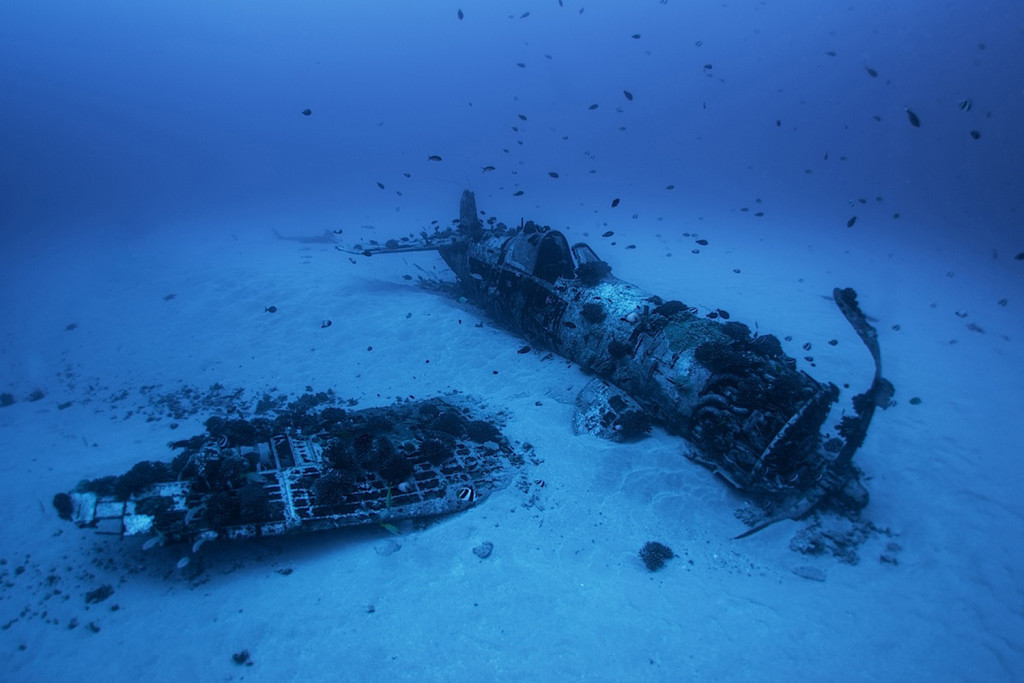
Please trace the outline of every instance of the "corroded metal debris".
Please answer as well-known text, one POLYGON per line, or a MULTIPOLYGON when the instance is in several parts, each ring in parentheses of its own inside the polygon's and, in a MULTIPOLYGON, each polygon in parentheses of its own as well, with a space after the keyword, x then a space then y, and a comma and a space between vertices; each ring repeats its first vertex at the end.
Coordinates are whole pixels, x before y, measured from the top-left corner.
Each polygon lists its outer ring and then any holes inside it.
POLYGON ((365 255, 436 250, 457 276, 459 293, 486 311, 497 322, 534 345, 554 351, 597 376, 576 401, 575 428, 611 438, 637 438, 655 424, 688 440, 687 456, 710 469, 758 503, 764 516, 747 520, 753 532, 779 519, 803 517, 825 500, 853 515, 868 503, 851 458, 863 439, 876 407, 888 406, 893 388, 882 376, 876 333, 859 308, 853 289, 835 289, 832 296, 871 352, 877 368, 870 388, 854 398, 850 411, 844 412, 832 435, 823 429, 840 394, 835 384, 819 382, 800 369, 774 335, 761 335, 717 308, 705 316, 698 307, 674 299, 668 300, 619 279, 586 243, 570 244, 563 233, 528 220, 513 228, 490 219, 485 227, 479 218, 473 193, 463 192, 459 218, 453 226, 380 244, 358 245, 347 251, 365 255))
POLYGON ((463 396, 399 403, 391 406, 354 411, 331 407, 287 421, 210 419, 204 435, 170 444, 180 451, 172 462, 142 461, 125 474, 82 482, 74 491, 58 494, 53 502, 62 517, 102 532, 127 536, 150 536, 153 542, 189 542, 196 548, 207 540, 270 536, 376 523, 391 529, 399 520, 428 518, 464 510, 483 501, 490 493, 507 485, 522 459, 502 433, 494 417, 486 414, 477 402, 463 396))

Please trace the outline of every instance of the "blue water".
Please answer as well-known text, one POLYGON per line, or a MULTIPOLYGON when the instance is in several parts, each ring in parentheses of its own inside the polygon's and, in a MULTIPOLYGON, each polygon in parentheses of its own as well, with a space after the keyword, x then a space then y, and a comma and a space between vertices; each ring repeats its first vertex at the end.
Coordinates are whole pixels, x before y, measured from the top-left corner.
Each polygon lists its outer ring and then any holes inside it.
POLYGON ((571 0, 54 1, 7 0, 0 12, 0 391, 18 399, 1 414, 0 493, 20 524, 0 526, 0 654, 13 656, 12 680, 33 680, 75 667, 105 676, 244 677, 255 680, 417 679, 739 680, 792 678, 1018 680, 1023 674, 1019 477, 1023 297, 1024 4, 1020 2, 571 0), (877 327, 898 406, 878 415, 858 459, 872 497, 868 517, 884 528, 867 540, 858 566, 795 555, 787 546, 797 526, 782 524, 737 546, 729 492, 678 454, 678 441, 662 432, 626 450, 571 437, 568 418, 574 393, 588 379, 571 366, 515 352, 523 343, 491 327, 481 312, 415 288, 414 276, 444 268, 434 255, 356 261, 328 246, 274 241, 273 230, 291 236, 337 231, 339 243, 405 235, 455 218, 462 188, 473 189, 481 211, 510 223, 529 218, 590 241, 620 276, 662 295, 726 309, 761 332, 797 331, 784 347, 817 379, 859 389, 870 376, 869 359, 826 298, 833 286, 854 286, 877 327), (131 547, 104 545, 53 518, 45 498, 83 478, 117 473, 180 434, 146 415, 141 389, 157 394, 216 383, 257 392, 330 388, 368 402, 454 390, 476 392, 510 412, 512 436, 537 444, 529 502, 513 487, 499 503, 400 538, 400 554, 371 532, 217 550, 207 576, 194 585, 131 547), (635 551, 651 538, 685 549, 692 561, 651 577, 637 563, 635 551), (117 584, 118 614, 83 606, 82 594, 107 581, 117 584), (829 574, 825 585, 793 577, 803 563, 829 574), (481 565, 469 551, 480 541, 495 542, 495 558, 481 565), (899 567, 877 559, 890 540, 902 546, 899 567), (257 665, 240 670, 229 657, 251 646, 257 665), (813 340, 818 367, 800 349, 813 340))
POLYGON ((78 229, 118 221, 128 225, 221 212, 285 207, 330 208, 357 201, 369 212, 406 211, 411 222, 449 215, 454 182, 476 189, 497 214, 561 215, 581 209, 617 216, 655 213, 681 219, 711 207, 752 207, 759 198, 766 216, 792 222, 813 219, 822 230, 840 230, 856 214, 858 230, 962 231, 968 226, 1002 254, 1019 251, 1021 8, 1014 2, 8 2, 0 22, 0 128, 4 142, 0 220, 5 230, 60 226, 78 229), (919 117, 919 128, 909 125, 906 107, 919 117), (609 202, 619 196, 618 214, 610 214, 609 202))

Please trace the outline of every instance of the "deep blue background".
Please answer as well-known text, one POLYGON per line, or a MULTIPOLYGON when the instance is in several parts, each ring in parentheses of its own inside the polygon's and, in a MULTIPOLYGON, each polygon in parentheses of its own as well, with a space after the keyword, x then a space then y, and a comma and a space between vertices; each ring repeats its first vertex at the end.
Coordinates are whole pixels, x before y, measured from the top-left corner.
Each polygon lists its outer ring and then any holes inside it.
POLYGON ((5 235, 61 230, 148 230, 163 224, 228 216, 306 216, 357 209, 362 217, 401 215, 410 230, 454 215, 459 184, 477 189, 481 207, 511 221, 523 215, 556 224, 662 218, 668 226, 712 211, 764 210, 766 231, 799 224, 840 234, 853 214, 859 221, 842 239, 871 239, 897 230, 918 241, 937 234, 1007 256, 1023 250, 1020 203, 1024 181, 1024 64, 1020 61, 1024 13, 1020 2, 822 2, 783 0, 756 2, 613 1, 431 2, 399 0, 364 2, 56 2, 9 0, 0 18, 0 224, 5 235), (904 107, 917 112, 921 128, 909 125, 904 107))

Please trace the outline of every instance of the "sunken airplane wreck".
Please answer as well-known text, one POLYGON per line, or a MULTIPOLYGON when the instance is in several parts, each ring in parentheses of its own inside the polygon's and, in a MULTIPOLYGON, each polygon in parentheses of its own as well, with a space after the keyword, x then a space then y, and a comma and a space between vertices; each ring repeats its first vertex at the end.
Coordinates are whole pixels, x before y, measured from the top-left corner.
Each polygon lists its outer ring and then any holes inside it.
POLYGON ((451 228, 344 250, 365 255, 436 250, 456 275, 460 292, 502 325, 534 344, 554 351, 596 375, 576 399, 575 428, 612 438, 643 435, 655 423, 691 442, 686 454, 747 494, 763 511, 741 538, 782 519, 799 519, 826 505, 844 515, 854 515, 869 502, 852 457, 862 443, 875 410, 889 406, 895 389, 882 375, 877 333, 860 309, 853 289, 834 289, 833 299, 875 359, 875 374, 868 389, 853 398, 852 411, 842 416, 832 437, 821 434, 840 392, 834 384, 819 382, 797 367, 775 336, 754 334, 741 322, 699 315, 696 308, 676 300, 665 300, 612 276, 610 267, 585 243, 570 245, 563 233, 529 221, 511 228, 491 220, 486 228, 480 221, 473 192, 462 193, 459 219, 451 228))
MULTIPOLYGON (((366 255, 436 250, 456 274, 461 291, 507 328, 568 358, 596 376, 576 397, 575 428, 617 440, 641 436, 655 423, 691 442, 685 453, 749 496, 764 512, 741 537, 786 518, 799 519, 825 505, 846 516, 858 513, 869 501, 851 457, 863 441, 876 407, 888 407, 894 387, 882 377, 877 333, 864 317, 852 289, 834 289, 834 301, 872 354, 876 369, 869 388, 853 398, 852 412, 840 418, 834 438, 820 433, 838 398, 838 389, 800 372, 774 336, 753 334, 743 323, 698 315, 695 308, 674 300, 667 301, 611 276, 611 269, 585 244, 569 245, 563 233, 528 222, 516 228, 480 223, 472 193, 464 192, 456 227, 353 250, 366 255)), ((125 474, 84 481, 52 501, 59 515, 82 526, 121 536, 149 536, 146 544, 190 542, 194 554, 207 540, 249 538, 372 524, 394 531, 398 520, 423 520, 467 509, 508 484, 523 460, 479 401, 460 395, 355 411, 331 406, 253 420, 210 418, 203 435, 169 444, 180 451, 171 462, 141 461, 125 474)))
MULTIPOLYGON (((501 432, 499 419, 486 411, 480 401, 462 394, 350 411, 336 406, 293 408, 273 418, 238 419, 210 418, 204 434, 169 444, 179 452, 171 462, 141 461, 122 475, 83 481, 69 493, 58 493, 52 501, 60 517, 111 535, 149 537, 144 547, 167 543, 191 543, 193 554, 208 540, 264 537, 352 526, 377 524, 394 533, 400 520, 423 520, 468 509, 507 484, 524 458, 501 432)), ((188 564, 187 554, 178 565, 188 564)))

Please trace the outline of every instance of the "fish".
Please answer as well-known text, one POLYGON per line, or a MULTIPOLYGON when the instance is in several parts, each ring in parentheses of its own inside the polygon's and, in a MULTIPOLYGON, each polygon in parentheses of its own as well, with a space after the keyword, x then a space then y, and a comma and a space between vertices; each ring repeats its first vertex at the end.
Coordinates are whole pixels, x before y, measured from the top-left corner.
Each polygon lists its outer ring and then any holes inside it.
POLYGON ((522 196, 524 193, 524 191, 520 190, 513 194, 514 197, 522 196))
POLYGON ((276 308, 278 307, 271 305, 273 306, 265 307, 265 312, 270 313, 276 313, 278 309, 276 308))
POLYGON ((631 37, 633 39, 639 39, 641 38, 641 34, 637 33, 638 34, 632 34, 631 37))
POLYGON ((972 101, 968 98, 969 99, 964 99, 959 102, 958 105, 959 110, 966 112, 971 110, 973 105, 972 101))
POLYGON ((462 10, 460 9, 458 9, 457 14, 457 16, 459 20, 463 20, 464 18, 464 14, 462 10))
POLYGON ((847 221, 846 226, 849 228, 853 227, 857 219, 857 216, 853 216, 847 221))
POLYGON ((407 172, 405 172, 404 171, 403 176, 407 178, 411 178, 411 173, 407 172))
POLYGON ((191 553, 196 554, 205 542, 211 540, 215 540, 217 537, 217 532, 213 531, 204 531, 193 544, 191 553))
POLYGON ((382 190, 386 189, 385 188, 385 185, 381 182, 378 181, 376 184, 382 190))
POLYGON ((878 76, 878 72, 874 69, 869 67, 865 67, 865 71, 867 72, 869 76, 873 78, 877 78, 878 76))
POLYGON ((431 155, 427 157, 428 162, 429 161, 435 161, 439 162, 442 161, 442 157, 438 155, 431 155))
POLYGON ((972 139, 976 140, 980 139, 981 135, 981 134, 978 130, 973 130, 969 132, 972 139))
POLYGON ((614 198, 611 203, 611 207, 614 208, 618 206, 620 202, 620 198, 614 198))
POLYGON ((333 324, 331 320, 323 320, 321 324, 321 329, 324 329, 329 327, 333 324))
POLYGON ((904 108, 907 115, 909 123, 914 127, 920 127, 921 123, 919 118, 913 111, 908 108, 904 108))
POLYGON ((489 166, 486 166, 482 167, 482 172, 485 173, 490 172, 495 170, 495 166, 487 165, 489 166))
POLYGON ((526 68, 526 64, 521 62, 517 62, 517 66, 520 68, 526 68))
POLYGON ((627 100, 631 101, 634 99, 633 95, 630 91, 626 90, 622 90, 624 95, 627 100))
POLYGON ((300 113, 305 116, 310 116, 312 112, 310 111, 312 110, 307 108, 300 113))
POLYGON ((676 187, 672 184, 668 185, 667 185, 665 189, 668 190, 674 190, 675 188, 676 187))
POLYGON ((602 235, 603 238, 607 238, 613 236, 615 232, 610 230, 605 232, 602 235))
POLYGON ((457 494, 457 498, 462 501, 473 503, 477 497, 477 493, 474 488, 470 487, 463 487, 458 490, 457 494))
POLYGON ((555 179, 559 178, 559 174, 556 172, 555 172, 552 171, 547 174, 552 178, 556 178, 555 179))
POLYGON ((527 119, 526 115, 522 114, 517 114, 518 118, 523 121, 527 121, 527 119))
POLYGON ((596 103, 592 104, 587 108, 590 110, 595 110, 600 106, 596 103))

